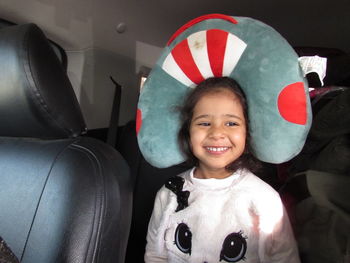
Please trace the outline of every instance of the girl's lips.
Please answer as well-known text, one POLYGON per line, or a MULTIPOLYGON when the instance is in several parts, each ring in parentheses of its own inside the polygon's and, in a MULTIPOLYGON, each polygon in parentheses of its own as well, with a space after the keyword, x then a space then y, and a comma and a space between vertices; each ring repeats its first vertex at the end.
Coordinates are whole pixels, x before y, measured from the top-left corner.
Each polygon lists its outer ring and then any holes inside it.
POLYGON ((206 151, 212 154, 220 154, 224 153, 229 150, 230 147, 226 146, 205 146, 206 151))

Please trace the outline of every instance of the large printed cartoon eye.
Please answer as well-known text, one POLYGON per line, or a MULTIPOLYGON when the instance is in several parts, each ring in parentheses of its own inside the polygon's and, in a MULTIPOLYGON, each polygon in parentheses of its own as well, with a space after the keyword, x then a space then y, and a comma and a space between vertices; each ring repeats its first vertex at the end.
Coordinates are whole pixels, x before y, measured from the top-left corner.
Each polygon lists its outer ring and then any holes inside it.
POLYGON ((247 246, 246 240, 245 239, 242 235, 242 231, 237 233, 232 233, 227 236, 224 241, 220 255, 220 261, 224 260, 227 262, 237 262, 243 258, 244 258, 246 252, 247 246))
POLYGON ((176 229, 175 234, 175 243, 176 245, 180 251, 186 254, 191 254, 192 234, 188 226, 184 223, 180 223, 176 229))

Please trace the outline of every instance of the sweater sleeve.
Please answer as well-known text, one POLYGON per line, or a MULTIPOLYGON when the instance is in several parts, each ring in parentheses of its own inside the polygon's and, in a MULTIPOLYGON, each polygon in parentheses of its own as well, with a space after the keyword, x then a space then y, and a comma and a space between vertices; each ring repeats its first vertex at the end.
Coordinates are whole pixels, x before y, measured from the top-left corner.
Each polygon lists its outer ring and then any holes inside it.
POLYGON ((268 212, 263 215, 260 222, 260 239, 261 237, 260 243, 262 251, 259 252, 263 263, 300 263, 299 255, 296 243, 290 222, 286 211, 278 195, 269 202, 267 207, 269 207, 268 212))
POLYGON ((271 251, 271 256, 269 262, 273 263, 276 262, 280 263, 284 262, 293 263, 300 263, 300 260, 296 242, 293 233, 286 210, 284 208, 284 214, 280 223, 276 227, 272 235, 271 246, 267 248, 271 251))
POLYGON ((158 263, 167 262, 167 254, 164 246, 164 242, 161 241, 165 238, 160 237, 162 228, 160 227, 162 219, 162 214, 163 216, 165 211, 164 188, 158 191, 156 197, 152 214, 148 227, 147 240, 145 255, 144 257, 145 263, 158 263))

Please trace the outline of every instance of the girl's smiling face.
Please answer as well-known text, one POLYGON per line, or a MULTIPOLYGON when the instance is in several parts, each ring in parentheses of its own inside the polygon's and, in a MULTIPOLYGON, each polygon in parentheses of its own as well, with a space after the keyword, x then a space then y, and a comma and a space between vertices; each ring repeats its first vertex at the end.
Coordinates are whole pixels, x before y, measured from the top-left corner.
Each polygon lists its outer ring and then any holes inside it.
POLYGON ((232 174, 226 170, 226 166, 239 158, 244 151, 246 139, 246 122, 244 116, 242 105, 236 95, 232 92, 226 89, 218 89, 220 90, 203 95, 198 101, 194 108, 193 115, 190 126, 190 142, 192 151, 199 161, 199 165, 195 172, 195 177, 200 178, 224 178, 232 174))

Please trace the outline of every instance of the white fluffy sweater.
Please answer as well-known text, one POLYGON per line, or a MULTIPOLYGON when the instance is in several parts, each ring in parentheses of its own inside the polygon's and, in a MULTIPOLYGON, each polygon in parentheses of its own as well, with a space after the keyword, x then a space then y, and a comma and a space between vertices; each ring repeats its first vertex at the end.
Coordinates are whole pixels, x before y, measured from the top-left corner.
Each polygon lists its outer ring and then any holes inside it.
POLYGON ((239 171, 224 179, 201 179, 193 178, 193 169, 178 175, 184 179, 183 191, 189 191, 188 206, 180 211, 175 212, 178 205, 176 194, 164 186, 157 193, 153 212, 148 229, 145 263, 167 262, 172 263, 188 262, 195 263, 237 262, 254 263, 262 262, 271 263, 280 262, 299 263, 298 252, 289 221, 278 194, 274 189, 250 172, 245 170, 239 171))

